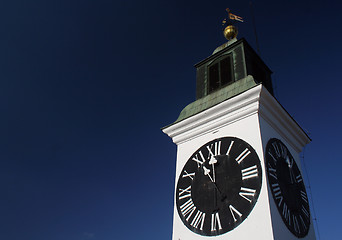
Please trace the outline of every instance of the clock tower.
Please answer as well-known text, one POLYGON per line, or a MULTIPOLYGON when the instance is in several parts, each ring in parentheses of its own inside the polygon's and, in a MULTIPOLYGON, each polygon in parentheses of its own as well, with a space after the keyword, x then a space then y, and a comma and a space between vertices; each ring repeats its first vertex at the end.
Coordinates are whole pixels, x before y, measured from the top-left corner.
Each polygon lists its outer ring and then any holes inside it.
MULTIPOLYGON (((177 146, 177 154, 172 240, 187 240, 212 239, 219 240, 230 239, 242 240, 246 239, 279 240, 297 239, 314 240, 315 237, 308 200, 301 171, 299 154, 310 139, 302 129, 273 96, 273 91, 270 70, 244 39, 236 40, 237 29, 229 23, 224 32, 228 42, 216 48, 212 55, 195 65, 197 71, 196 84, 196 100, 184 108, 176 121, 162 129, 173 141, 177 146)), ((238 16, 231 14, 228 10, 229 18, 237 20, 238 16)))

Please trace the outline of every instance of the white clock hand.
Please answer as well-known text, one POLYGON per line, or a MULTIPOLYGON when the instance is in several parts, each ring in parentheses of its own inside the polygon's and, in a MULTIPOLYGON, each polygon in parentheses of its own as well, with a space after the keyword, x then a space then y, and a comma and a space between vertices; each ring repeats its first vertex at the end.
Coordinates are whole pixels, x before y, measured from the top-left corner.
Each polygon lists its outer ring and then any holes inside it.
POLYGON ((295 180, 295 177, 294 176, 292 166, 293 168, 293 158, 291 162, 291 160, 288 155, 286 158, 286 162, 288 165, 290 174, 290 178, 291 184, 293 184, 295 180))
POLYGON ((210 175, 210 170, 205 167, 204 165, 203 167, 204 171, 204 175, 208 175, 208 176, 212 182, 214 182, 211 176, 210 175))
POLYGON ((215 171, 214 164, 218 162, 217 161, 215 157, 213 156, 215 155, 211 155, 211 160, 210 158, 209 164, 212 165, 213 172, 213 176, 214 182, 216 182, 215 171))
POLYGON ((211 165, 216 164, 214 163, 218 163, 217 162, 216 158, 212 155, 210 160, 209 163, 211 165))

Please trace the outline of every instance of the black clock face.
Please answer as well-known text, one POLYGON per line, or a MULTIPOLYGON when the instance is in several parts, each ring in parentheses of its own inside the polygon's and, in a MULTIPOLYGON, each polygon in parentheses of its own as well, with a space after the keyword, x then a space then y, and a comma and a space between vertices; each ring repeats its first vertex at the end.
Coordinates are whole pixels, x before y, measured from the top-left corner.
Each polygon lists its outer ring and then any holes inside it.
POLYGON ((270 188, 276 205, 283 220, 287 227, 293 234, 299 238, 305 237, 308 232, 310 224, 310 212, 307 195, 303 181, 303 179, 299 169, 293 157, 286 146, 280 140, 273 138, 267 143, 265 157, 266 155, 266 162, 268 179, 270 188))
POLYGON ((262 179, 262 172, 259 158, 254 149, 247 143, 240 139, 232 137, 224 137, 209 142, 198 149, 187 161, 179 177, 176 192, 176 203, 178 212, 181 219, 188 229, 198 234, 208 236, 216 236, 227 232, 233 229, 243 222, 252 210, 258 198, 260 191, 262 179))

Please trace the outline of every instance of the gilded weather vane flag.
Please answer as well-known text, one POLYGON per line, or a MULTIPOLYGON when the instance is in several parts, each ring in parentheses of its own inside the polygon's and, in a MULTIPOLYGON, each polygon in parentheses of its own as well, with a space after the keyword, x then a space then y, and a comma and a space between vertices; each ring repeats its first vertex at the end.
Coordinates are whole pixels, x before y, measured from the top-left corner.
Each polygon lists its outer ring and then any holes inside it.
POLYGON ((226 26, 223 31, 223 33, 226 39, 229 40, 236 38, 238 31, 236 27, 232 24, 232 20, 242 22, 244 22, 242 17, 236 15, 231 13, 229 8, 226 9, 226 10, 228 13, 228 20, 226 19, 223 20, 222 23, 223 26, 226 26))
MULTIPOLYGON (((229 8, 227 8, 226 11, 228 12, 228 16, 230 20, 241 21, 239 22, 244 22, 243 18, 234 14, 231 13, 229 8)), ((227 20, 225 18, 222 23, 224 24, 222 25, 226 24, 227 20)))
POLYGON ((231 13, 229 8, 226 9, 226 10, 228 13, 230 19, 238 21, 243 22, 243 18, 231 13))

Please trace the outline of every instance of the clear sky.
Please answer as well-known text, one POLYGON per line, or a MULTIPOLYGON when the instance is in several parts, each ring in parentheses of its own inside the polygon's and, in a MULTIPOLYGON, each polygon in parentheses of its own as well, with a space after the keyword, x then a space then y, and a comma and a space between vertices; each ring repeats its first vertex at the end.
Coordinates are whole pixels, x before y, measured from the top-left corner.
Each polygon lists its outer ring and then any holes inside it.
MULTIPOLYGON (((209 56, 215 48, 225 42, 221 32, 221 20, 226 17, 227 6, 237 15, 244 17, 245 22, 238 25, 240 33, 238 37, 243 37, 256 49, 249 5, 249 1, 191 1, 55 0, 12 0, 0 2, 0 192, 0 239, 7 240, 158 240, 171 239, 176 148, 171 139, 161 132, 160 128, 174 121, 182 109, 195 99, 195 71, 194 64, 209 56)), ((305 149, 305 160, 317 217, 321 239, 340 239, 341 193, 340 188, 341 180, 342 88, 341 73, 341 3, 337 1, 264 1, 253 3, 261 56, 272 71, 277 99, 309 134, 313 141, 305 149)))

